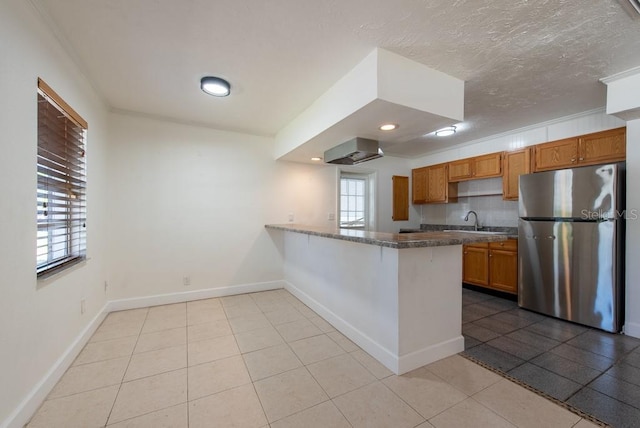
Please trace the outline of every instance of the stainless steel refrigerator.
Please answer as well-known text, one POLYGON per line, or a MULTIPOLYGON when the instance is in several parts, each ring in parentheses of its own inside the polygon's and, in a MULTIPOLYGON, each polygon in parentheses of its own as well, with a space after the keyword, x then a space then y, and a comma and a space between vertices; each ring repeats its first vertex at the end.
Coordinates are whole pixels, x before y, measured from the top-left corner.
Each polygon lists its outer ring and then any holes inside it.
POLYGON ((607 164, 529 174, 520 176, 518 261, 519 269, 518 303, 522 307, 559 318, 613 332, 620 331, 623 319, 624 279, 624 163, 607 164))

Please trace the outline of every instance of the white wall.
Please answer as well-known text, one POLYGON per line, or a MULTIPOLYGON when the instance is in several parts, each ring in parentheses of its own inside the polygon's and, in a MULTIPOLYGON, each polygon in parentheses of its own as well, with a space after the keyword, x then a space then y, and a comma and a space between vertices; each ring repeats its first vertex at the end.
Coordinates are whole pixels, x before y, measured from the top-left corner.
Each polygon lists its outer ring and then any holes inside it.
MULTIPOLYGON (((108 213, 110 220, 110 252, 113 261, 110 267, 108 296, 110 300, 282 280, 282 262, 279 250, 263 226, 268 223, 286 223, 291 212, 296 223, 335 226, 335 221, 328 221, 327 213, 336 211, 337 166, 299 164, 273 161, 273 139, 158 121, 140 117, 112 114, 110 120, 109 170, 110 174, 108 213), (183 286, 184 276, 190 276, 191 286, 183 286)), ((396 174, 409 175, 407 160, 388 158, 366 164, 360 170, 377 171, 379 202, 379 229, 390 230, 402 227, 391 221, 391 175, 396 174)), ((412 222, 401 222, 403 227, 416 227, 420 218, 414 209, 412 222)))
MULTIPOLYGON (((640 252, 640 218, 628 215, 626 223, 626 318, 625 332, 636 337, 640 337, 640 264, 638 264, 638 256, 640 252)), ((632 213, 640 213, 640 187, 636 184, 640 182, 640 119, 627 122, 627 199, 626 203, 627 211, 632 213)))
MULTIPOLYGON (((376 203, 377 207, 376 212, 377 217, 375 230, 382 232, 396 233, 402 228, 418 228, 420 223, 420 207, 409 203, 409 221, 392 221, 392 178, 394 175, 403 176, 408 176, 411 185, 411 179, 410 162, 408 159, 386 156, 359 165, 342 168, 350 171, 363 172, 374 172, 376 177, 377 198, 376 203)), ((409 190, 409 201, 411 201, 411 187, 409 190)), ((327 167, 337 169, 338 167, 332 166, 327 167)))
MULTIPOLYGON (((605 114, 603 110, 596 110, 535 125, 479 140, 471 141, 454 149, 442 151, 412 160, 412 168, 424 166, 506 150, 513 150, 541 143, 624 126, 626 122, 613 116, 605 114)), ((470 209, 478 212, 481 224, 491 226, 517 226, 517 202, 504 201, 498 196, 487 197, 460 197, 457 203, 445 204, 427 204, 422 207, 422 223, 447 224, 469 224, 461 220, 470 209)), ((469 189, 463 186, 472 186, 472 191, 476 192, 484 191, 491 192, 499 188, 498 183, 491 180, 479 180, 473 185, 459 183, 459 191, 465 192, 469 189)))
POLYGON ((264 223, 285 222, 287 214, 296 210, 297 204, 306 205, 307 199, 304 188, 311 194, 317 193, 315 184, 306 179, 309 167, 273 162, 271 139, 170 123, 136 117, 111 114, 109 166, 111 179, 109 192, 110 250, 112 257, 109 279, 109 300, 271 281, 282 279, 281 255, 264 228, 264 223), (191 286, 183 286, 184 276, 190 276, 191 286), (299 194, 302 202, 291 196, 299 194), (292 177, 286 176, 290 168, 292 177))
POLYGON ((1 199, 0 234, 3 238, 0 255, 0 426, 13 421, 20 424, 22 416, 16 413, 23 401, 29 398, 37 385, 49 371, 56 367, 56 362, 102 308, 105 302, 102 284, 106 277, 105 244, 105 190, 106 186, 105 149, 106 110, 88 83, 27 0, 3 0, 0 4, 0 91, 4 99, 0 106, 0 128, 4 129, 0 144, 3 155, 0 162, 0 187, 1 199), (87 239, 89 261, 46 281, 37 281, 35 268, 36 240, 36 159, 37 137, 36 91, 38 77, 42 78, 89 122, 87 151, 88 209, 87 239), (86 298, 86 312, 81 316, 79 301, 86 298))

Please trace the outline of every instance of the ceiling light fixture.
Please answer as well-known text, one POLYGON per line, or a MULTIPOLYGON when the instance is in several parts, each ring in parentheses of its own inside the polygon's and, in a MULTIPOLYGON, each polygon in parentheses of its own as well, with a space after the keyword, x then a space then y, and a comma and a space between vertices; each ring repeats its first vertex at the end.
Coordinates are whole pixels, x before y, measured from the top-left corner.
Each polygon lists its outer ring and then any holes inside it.
POLYGON ((399 126, 396 124, 388 123, 380 126, 379 129, 383 131, 391 131, 397 129, 399 126))
POLYGON ((323 159, 320 157, 312 157, 311 160, 314 161, 320 161, 323 159))
POLYGON ((217 77, 210 76, 206 76, 201 79, 201 89, 206 93, 214 96, 221 97, 227 97, 230 93, 230 86, 229 82, 221 78, 217 77))
POLYGON ((437 130, 434 134, 439 137, 443 137, 452 135, 456 133, 456 127, 454 126, 450 126, 437 130))

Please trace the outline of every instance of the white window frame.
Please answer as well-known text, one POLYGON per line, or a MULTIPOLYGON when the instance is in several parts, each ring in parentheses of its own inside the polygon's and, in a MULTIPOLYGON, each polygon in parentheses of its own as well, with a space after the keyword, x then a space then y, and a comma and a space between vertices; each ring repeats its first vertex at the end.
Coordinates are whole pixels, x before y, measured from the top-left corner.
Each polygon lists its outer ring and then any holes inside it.
POLYGON ((337 224, 339 228, 345 228, 372 231, 376 230, 377 211, 376 207, 376 193, 377 173, 374 171, 346 168, 339 168, 337 172, 337 183, 336 214, 337 224), (345 227, 341 226, 341 182, 342 178, 356 178, 365 180, 365 216, 364 227, 345 227))

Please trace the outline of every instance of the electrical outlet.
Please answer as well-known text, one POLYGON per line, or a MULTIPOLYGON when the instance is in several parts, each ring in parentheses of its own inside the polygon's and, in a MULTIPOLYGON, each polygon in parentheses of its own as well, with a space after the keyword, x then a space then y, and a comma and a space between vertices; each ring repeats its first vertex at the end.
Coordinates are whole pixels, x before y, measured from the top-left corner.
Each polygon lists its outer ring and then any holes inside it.
POLYGON ((329 212, 327 218, 330 221, 334 221, 335 219, 335 214, 333 212, 329 212))
POLYGON ((86 305, 86 301, 83 297, 80 302, 80 306, 81 314, 83 314, 85 313, 86 305))
POLYGON ((288 220, 289 222, 293 222, 294 220, 294 213, 292 212, 291 211, 288 215, 288 220))
POLYGON ((187 276, 183 277, 183 285, 185 286, 189 286, 191 285, 191 281, 190 276, 187 276))

